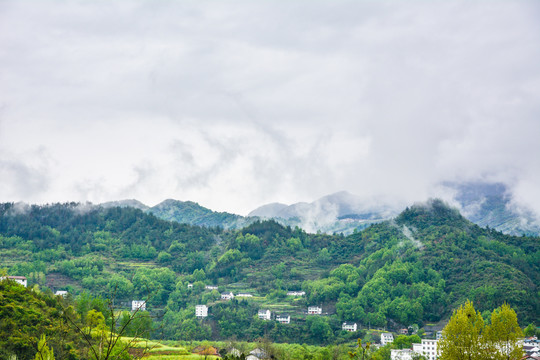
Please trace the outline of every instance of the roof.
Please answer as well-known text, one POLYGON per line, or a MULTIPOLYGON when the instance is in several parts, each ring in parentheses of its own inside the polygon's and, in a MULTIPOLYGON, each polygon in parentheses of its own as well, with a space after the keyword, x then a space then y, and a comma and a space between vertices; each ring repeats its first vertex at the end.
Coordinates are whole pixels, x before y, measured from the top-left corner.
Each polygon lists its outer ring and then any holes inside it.
POLYGON ((343 325, 346 326, 351 326, 358 325, 354 322, 344 322, 343 325))
POLYGON ((28 279, 24 276, 9 276, 6 278, 11 279, 21 280, 25 280, 28 279))

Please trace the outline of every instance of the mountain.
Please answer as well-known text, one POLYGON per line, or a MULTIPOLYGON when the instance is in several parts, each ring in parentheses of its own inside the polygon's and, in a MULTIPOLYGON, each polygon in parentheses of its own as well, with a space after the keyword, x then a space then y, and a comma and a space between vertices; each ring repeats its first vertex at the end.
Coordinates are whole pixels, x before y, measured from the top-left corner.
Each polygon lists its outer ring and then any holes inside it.
POLYGON ((113 201, 107 202, 99 204, 99 206, 101 206, 105 208, 116 207, 130 207, 144 211, 148 210, 149 208, 148 206, 137 200, 133 199, 125 199, 127 200, 113 201))
POLYGON ((442 185, 455 192, 454 199, 460 206, 463 214, 468 219, 482 227, 488 226, 504 233, 514 235, 536 235, 540 234, 540 217, 531 210, 524 206, 515 202, 508 186, 502 183, 470 182, 461 183, 447 182, 442 185))
MULTIPOLYGON (((395 329, 414 324, 421 326, 446 320, 454 309, 469 298, 480 312, 490 311, 505 301, 515 309, 522 323, 538 322, 540 311, 538 288, 540 281, 540 238, 505 235, 492 229, 482 228, 463 217, 458 210, 439 200, 408 206, 393 219, 380 222, 348 236, 309 233, 281 225, 274 220, 256 221, 239 230, 195 226, 160 219, 153 215, 130 207, 100 207, 74 203, 19 207, 12 203, 0 204, 0 262, 8 274, 27 276, 30 285, 39 284, 42 290, 66 290, 84 300, 84 291, 94 296, 115 297, 121 309, 127 309, 132 299, 148 299, 147 308, 155 317, 161 336, 168 339, 203 340, 224 340, 228 339, 251 340, 266 336, 274 341, 319 344, 337 343, 353 340, 357 334, 343 334, 340 325, 345 321, 395 329), (257 312, 261 307, 291 314, 292 324, 283 325, 257 319, 257 312), (328 315, 315 320, 305 315, 306 306, 320 304, 328 315), (220 292, 249 292, 253 298, 220 301, 220 292), (205 304, 211 308, 208 319, 198 322, 193 311, 196 304, 205 304), (287 290, 304 290, 306 295, 298 299, 287 295, 287 290), (219 286, 219 291, 205 288, 205 284, 219 286)), ((194 207, 187 214, 201 211, 194 203, 173 203, 175 209, 179 206, 194 207)))
MULTIPOLYGON (((323 197, 311 203, 302 202, 290 205, 278 204, 272 204, 264 205, 250 212, 248 216, 256 216, 267 219, 275 219, 281 223, 293 226, 299 226, 309 232, 316 232, 339 233, 350 234, 356 229, 363 229, 371 224, 392 219, 406 206, 391 199, 379 198, 363 198, 344 191, 323 197)), ((524 206, 515 202, 508 186, 502 183, 478 182, 446 182, 441 185, 446 192, 450 191, 452 195, 450 200, 458 207, 466 218, 482 227, 489 227, 510 235, 529 235, 536 236, 540 234, 540 216, 524 206)))
POLYGON ((210 227, 220 227, 226 229, 237 229, 246 226, 256 220, 249 218, 234 214, 223 212, 215 212, 207 208, 201 206, 197 203, 189 201, 180 201, 171 199, 167 199, 159 204, 146 210, 146 212, 150 213, 161 219, 194 225, 210 227))
MULTIPOLYGON (((388 198, 365 198, 343 191, 322 197, 310 203, 301 202, 290 205, 275 203, 264 205, 250 212, 247 217, 225 212, 215 212, 194 202, 168 199, 153 207, 149 207, 136 200, 127 200, 104 203, 99 206, 107 207, 132 207, 153 214, 159 218, 187 224, 228 229, 239 229, 248 225, 259 219, 273 219, 285 226, 299 227, 309 232, 340 233, 347 235, 367 227, 372 224, 388 220, 398 215, 405 208, 404 204, 388 198)), ((458 207, 465 217, 482 227, 489 227, 510 235, 530 235, 535 236, 540 234, 540 217, 529 209, 515 202, 508 186, 502 183, 476 182, 447 182, 440 184, 444 190, 452 194, 449 200, 458 207)))
POLYGON ((389 219, 397 215, 404 206, 393 204, 387 199, 379 198, 362 198, 345 191, 341 191, 321 198, 311 203, 302 202, 290 205, 278 204, 276 203, 262 206, 250 212, 248 216, 256 216, 268 219, 272 218, 286 225, 299 226, 307 231, 312 232, 322 231, 328 233, 339 233, 350 234, 356 229, 361 229, 375 223, 389 219))

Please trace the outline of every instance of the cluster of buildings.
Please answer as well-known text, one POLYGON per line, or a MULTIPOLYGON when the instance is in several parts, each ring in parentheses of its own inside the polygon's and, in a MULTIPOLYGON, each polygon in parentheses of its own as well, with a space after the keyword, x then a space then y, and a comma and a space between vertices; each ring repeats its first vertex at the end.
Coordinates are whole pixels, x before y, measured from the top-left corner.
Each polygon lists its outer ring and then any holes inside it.
POLYGON ((536 336, 528 338, 525 338, 523 342, 523 349, 526 355, 524 359, 529 359, 540 360, 540 342, 536 336))
MULTIPOLYGON (((437 346, 439 339, 422 339, 421 343, 412 343, 412 349, 399 349, 401 350, 393 349, 391 351, 391 360, 412 360, 414 356, 418 355, 422 355, 428 360, 436 360, 438 352, 437 346)), ((381 345, 383 345, 382 342, 382 336, 381 339, 381 345)))
MULTIPOLYGON (((258 318, 262 320, 272 320, 272 314, 270 310, 266 309, 262 309, 258 311, 258 318)), ((276 314, 275 320, 280 323, 283 324, 290 324, 290 315, 288 314, 276 314)))

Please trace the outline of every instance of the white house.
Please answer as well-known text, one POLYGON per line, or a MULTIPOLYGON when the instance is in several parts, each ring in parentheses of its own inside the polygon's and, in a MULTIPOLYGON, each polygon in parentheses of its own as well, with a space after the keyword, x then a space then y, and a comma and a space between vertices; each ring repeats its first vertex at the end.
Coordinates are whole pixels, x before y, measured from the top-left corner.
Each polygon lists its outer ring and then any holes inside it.
POLYGON ((437 358, 438 350, 437 348, 438 340, 424 339, 423 338, 421 344, 413 343, 413 351, 421 355, 423 355, 429 360, 434 360, 437 358))
POLYGON ((68 291, 59 290, 55 292, 55 296, 61 296, 65 298, 68 294, 68 291))
POLYGON ((342 330, 348 331, 351 332, 356 332, 357 330, 357 323, 349 322, 344 322, 342 325, 342 330))
POLYGON ((287 296, 304 296, 305 294, 305 292, 303 291, 288 291, 287 294, 287 296))
POLYGON ((391 349, 391 360, 412 360, 414 355, 417 355, 413 350, 409 349, 403 349, 399 350, 395 349, 391 349))
POLYGON ((207 317, 208 315, 208 307, 205 305, 196 305, 195 311, 196 317, 201 318, 207 317))
POLYGON ((290 324, 290 315, 286 314, 276 315, 276 321, 283 324, 290 324))
POLYGON ((188 289, 192 289, 193 288, 193 284, 192 283, 188 283, 187 287, 188 289))
POLYGON ((229 293, 225 293, 221 294, 221 299, 224 300, 231 300, 235 297, 233 293, 231 292, 227 292, 229 293))
POLYGON ((436 340, 438 340, 442 338, 442 331, 437 331, 436 334, 436 340))
POLYGON ((27 278, 23 276, 9 276, 5 277, 0 277, 0 281, 5 279, 12 280, 24 286, 25 287, 27 287, 27 278))
POLYGON ((239 293, 235 296, 238 297, 253 297, 253 295, 248 293, 239 293))
POLYGON ((258 318, 264 320, 271 320, 271 311, 267 309, 262 309, 258 311, 258 318))
POLYGON ((217 290, 218 288, 218 286, 209 285, 205 285, 205 289, 210 290, 217 290))
POLYGON ((146 311, 146 302, 143 300, 133 300, 132 303, 132 311, 140 310, 142 311, 146 311))
POLYGON ((308 307, 308 314, 317 315, 321 315, 322 313, 322 308, 317 306, 312 306, 308 307))
POLYGON ((395 340, 394 339, 393 334, 391 333, 382 333, 380 342, 383 347, 385 345, 391 343, 395 340))

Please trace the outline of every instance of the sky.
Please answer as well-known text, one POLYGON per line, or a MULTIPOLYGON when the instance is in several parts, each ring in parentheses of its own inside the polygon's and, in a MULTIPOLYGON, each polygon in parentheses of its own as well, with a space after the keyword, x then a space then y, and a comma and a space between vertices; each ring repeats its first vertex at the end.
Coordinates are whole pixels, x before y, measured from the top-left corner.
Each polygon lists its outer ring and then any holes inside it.
POLYGON ((195 201, 214 210, 245 214, 264 203, 309 201, 343 190, 365 197, 384 196, 411 203, 439 195, 441 181, 500 181, 510 185, 516 200, 540 212, 540 1, 228 1, 0 1, 0 202, 19 201, 34 203, 77 201, 98 203, 112 200, 137 199, 151 206, 169 198, 195 201))

